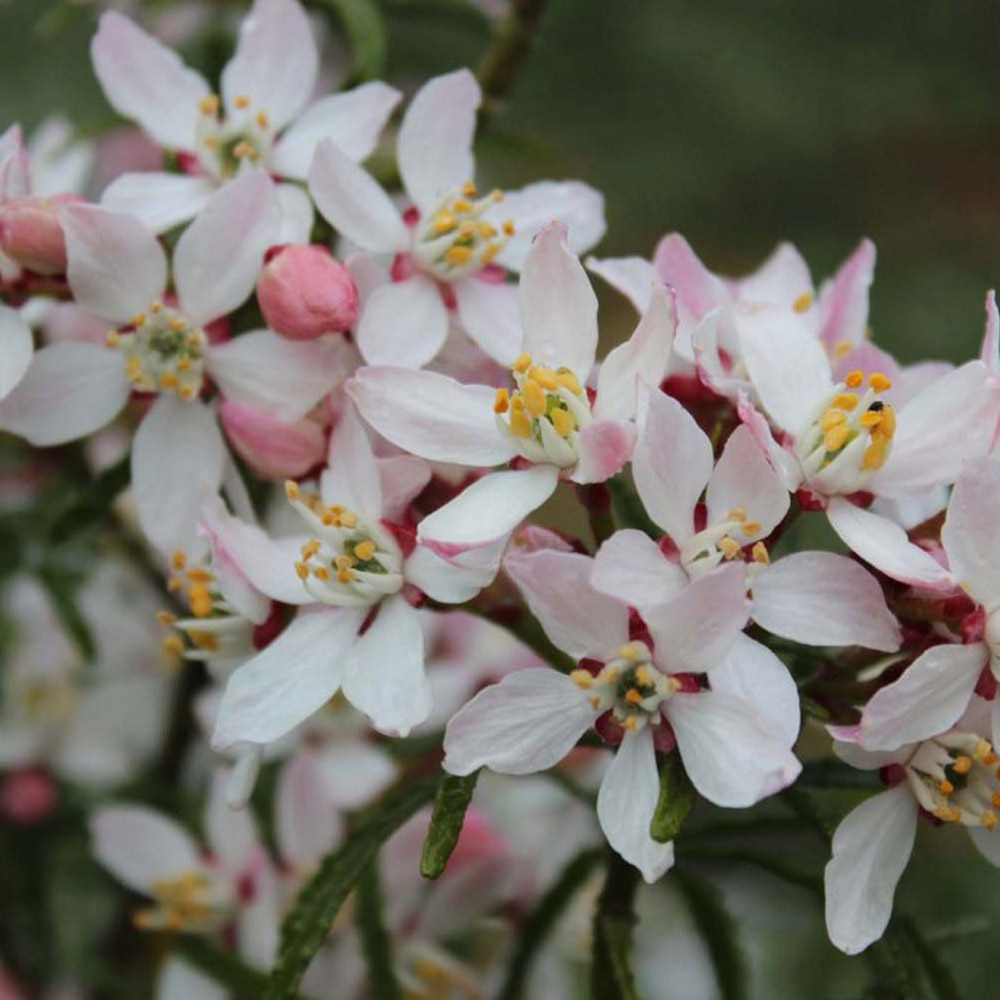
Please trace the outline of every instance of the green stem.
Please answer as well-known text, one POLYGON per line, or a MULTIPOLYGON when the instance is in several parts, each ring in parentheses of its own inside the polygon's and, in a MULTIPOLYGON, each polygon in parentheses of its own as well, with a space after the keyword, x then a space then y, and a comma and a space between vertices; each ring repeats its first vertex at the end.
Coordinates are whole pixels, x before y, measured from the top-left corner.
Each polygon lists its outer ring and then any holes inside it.
POLYGON ((373 1000, 400 1000, 402 994, 396 976, 392 953, 392 943, 384 921, 384 899, 376 860, 374 858, 361 872, 356 885, 356 897, 355 920, 369 972, 369 987, 373 1000))
POLYGON ((639 878, 639 871, 626 862, 615 852, 609 849, 605 882, 598 901, 593 923, 594 937, 591 976, 591 1000, 638 1000, 639 995, 636 989, 630 966, 633 928, 636 922, 634 900, 639 878))
POLYGON ((519 70, 530 51, 543 16, 547 0, 511 0, 508 16, 496 25, 492 43, 480 64, 477 75, 485 97, 479 117, 484 123, 494 115, 511 90, 519 70))
POLYGON ((257 997, 262 996, 268 982, 266 974, 248 965, 232 953, 224 950, 211 940, 200 936, 184 935, 174 939, 174 949, 189 963, 200 971, 238 996, 257 997))

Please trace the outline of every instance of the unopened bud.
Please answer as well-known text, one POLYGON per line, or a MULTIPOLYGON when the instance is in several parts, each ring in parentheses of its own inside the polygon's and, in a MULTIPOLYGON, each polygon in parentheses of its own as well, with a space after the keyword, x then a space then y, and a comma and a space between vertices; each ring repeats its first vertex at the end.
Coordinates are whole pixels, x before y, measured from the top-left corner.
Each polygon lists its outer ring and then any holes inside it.
POLYGON ((0 247, 7 256, 26 269, 41 275, 56 275, 65 273, 67 265, 65 238, 61 218, 61 209, 65 204, 83 200, 71 195, 61 195, 48 198, 25 198, 7 202, 0 209, 0 247))
POLYGON ((235 451, 263 478, 280 480, 301 476, 322 462, 326 449, 326 437, 320 425, 308 418, 289 423, 281 420, 267 410, 251 405, 226 400, 220 405, 219 412, 223 427, 235 451))
POLYGON ((276 332, 293 340, 310 340, 327 333, 345 332, 355 324, 358 307, 358 291, 347 268, 322 246, 285 245, 271 250, 257 283, 258 300, 267 323, 276 332))

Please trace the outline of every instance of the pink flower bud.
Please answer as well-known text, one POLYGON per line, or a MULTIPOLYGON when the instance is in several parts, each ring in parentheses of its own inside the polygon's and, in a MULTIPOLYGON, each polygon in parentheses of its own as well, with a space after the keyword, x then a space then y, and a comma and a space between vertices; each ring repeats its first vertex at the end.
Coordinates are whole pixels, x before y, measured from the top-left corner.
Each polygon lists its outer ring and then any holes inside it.
POLYGON ((222 425, 235 451, 263 478, 280 480, 302 476, 323 461, 326 448, 326 437, 320 425, 308 418, 291 423, 282 421, 268 411, 252 405, 228 400, 222 403, 219 410, 222 425))
POLYGON ((26 269, 41 275, 57 275, 65 272, 67 264, 65 240, 59 211, 64 204, 83 201, 74 195, 61 195, 48 198, 26 198, 7 202, 0 209, 0 247, 6 255, 26 269))
POLYGON ((355 322, 358 306, 358 291, 347 268, 322 246, 283 245, 270 250, 257 284, 258 301, 269 326, 277 333, 294 340, 310 340, 327 333, 348 331, 355 322))
POLYGON ((56 807, 57 793, 54 782, 44 771, 28 768, 11 772, 0 786, 0 814, 11 823, 22 825, 34 824, 45 818, 56 807))

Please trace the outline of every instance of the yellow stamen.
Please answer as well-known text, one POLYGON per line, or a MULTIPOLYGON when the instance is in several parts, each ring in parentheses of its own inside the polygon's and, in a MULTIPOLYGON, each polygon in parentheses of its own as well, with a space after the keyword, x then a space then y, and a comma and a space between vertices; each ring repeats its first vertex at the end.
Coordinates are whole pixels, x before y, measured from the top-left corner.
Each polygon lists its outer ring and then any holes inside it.
POLYGON ((199 102, 199 109, 204 115, 214 116, 218 111, 220 102, 218 96, 212 95, 201 99, 199 102))
POLYGON ((524 373, 531 367, 532 361, 531 355, 527 353, 522 353, 512 364, 512 370, 520 374, 524 373))
POLYGON ((184 652, 184 644, 181 638, 177 635, 170 635, 163 639, 162 647, 167 653, 178 656, 182 656, 184 652))
POLYGON ((861 426, 870 429, 877 427, 882 423, 882 415, 880 411, 874 410, 869 410, 862 415, 859 422, 861 426))
POLYGON ((522 393, 526 409, 531 416, 536 418, 541 416, 545 413, 546 407, 546 397, 542 388, 536 381, 529 379, 524 382, 522 393))
POLYGON ((469 247, 461 246, 451 246, 444 254, 445 261, 449 264, 456 267, 465 265, 469 262, 472 256, 472 251, 469 247))
POLYGON ((196 583, 190 587, 188 594, 188 600, 191 611, 197 617, 207 617, 212 614, 213 606, 213 601, 210 593, 207 587, 204 583, 196 583))
POLYGON ((464 215, 472 212, 475 206, 471 201, 464 199, 457 199, 452 206, 452 210, 456 213, 464 215))
POLYGON ((863 384, 864 378, 863 372, 855 370, 849 373, 845 379, 845 385, 852 389, 858 388, 863 384))
POLYGON ((954 791, 954 785, 949 780, 945 779, 939 783, 939 792, 946 797, 950 796, 954 791))
POLYGON ((209 571, 200 567, 194 567, 187 572, 188 580, 195 583, 211 583, 214 579, 213 574, 209 571))
POLYGON ((160 388, 166 390, 171 390, 176 388, 179 383, 178 375, 168 372, 164 372, 160 378, 160 388))
POLYGON ((889 405, 885 405, 881 411, 882 417, 880 432, 888 438, 893 438, 896 428, 896 416, 893 407, 889 405))
POLYGON ((184 552, 180 550, 175 550, 171 555, 170 560, 171 568, 176 571, 182 571, 186 565, 186 556, 184 552))
POLYGON ((245 95, 239 95, 234 97, 233 103, 235 108, 243 110, 250 106, 250 98, 245 95))
POLYGON ((741 523, 746 521, 748 515, 744 507, 735 507, 726 514, 728 520, 736 521, 741 523))
POLYGON ((433 222, 433 229, 438 234, 442 234, 447 232, 454 228, 455 224, 455 218, 450 212, 442 211, 435 216, 433 222))
POLYGON ((967 756, 963 755, 956 758, 952 766, 952 768, 957 774, 962 775, 968 774, 973 765, 972 759, 967 756))
POLYGON ((636 668, 635 673, 636 680, 642 685, 648 687, 653 685, 653 678, 649 667, 645 664, 641 664, 636 668))
POLYGON ((117 330, 110 330, 105 339, 105 345, 110 348, 114 348, 119 346, 121 338, 117 330))
POLYGON ((211 652, 217 651, 219 647, 218 637, 213 632, 195 631, 189 633, 192 643, 199 649, 211 652))
POLYGON ((510 414, 509 423, 510 432, 516 437, 527 438, 531 436, 531 423, 523 411, 523 409, 512 409, 510 414))
POLYGON ((854 347, 854 346, 850 341, 842 340, 835 345, 833 349, 834 359, 840 359, 850 354, 854 347))
POLYGON ((884 392, 892 388, 892 382, 885 374, 875 372, 871 374, 869 378, 868 383, 871 389, 878 393, 884 392))
POLYGON ((255 119, 259 128, 262 130, 266 130, 270 125, 269 117, 265 111, 261 110, 256 113, 255 119))
POLYGON ((593 677, 587 670, 581 669, 575 669, 569 674, 570 678, 576 685, 582 689, 589 689, 593 683, 593 677))
POLYGON ((862 468, 866 470, 876 470, 882 467, 888 455, 889 439, 880 435, 872 439, 872 442, 865 451, 862 460, 862 468))
POLYGON ((982 826, 991 831, 997 826, 998 820, 997 814, 991 810, 985 810, 980 819, 982 826))
POLYGON ((511 237, 515 235, 515 226, 512 220, 507 220, 502 223, 502 230, 506 236, 511 237))
POLYGON ((752 547, 751 552, 754 562, 764 565, 769 565, 770 559, 768 551, 763 541, 759 541, 752 547))
POLYGON ((577 428, 577 422, 573 415, 566 410, 555 408, 550 415, 550 419, 558 435, 565 439, 577 428))
POLYGON ((806 312, 812 306, 814 299, 813 293, 809 291, 804 292, 795 299, 792 307, 794 312, 801 314, 806 312))
POLYGON ((528 377, 539 384, 543 388, 549 391, 553 391, 557 389, 560 384, 554 371, 550 368, 543 366, 534 366, 528 373, 528 377))
POLYGON ((762 523, 758 521, 749 521, 743 524, 741 529, 744 535, 748 536, 752 536, 762 531, 762 523))
POLYGON ((356 557, 361 561, 366 562, 372 559, 376 552, 376 546, 374 542, 370 540, 365 540, 355 546, 354 552, 356 557))
POLYGON ((510 404, 509 391, 505 388, 498 388, 496 394, 494 404, 494 412, 498 414, 502 414, 508 411, 510 404))
POLYGON ((935 817, 944 822, 954 823, 959 821, 961 817, 961 813, 956 809, 943 804, 937 808, 934 813, 935 817))
POLYGON ((323 582, 329 581, 331 575, 329 570, 323 566, 318 566, 313 569, 313 576, 323 582))
POLYGON ((856 407, 859 401, 859 397, 856 393, 848 392, 838 394, 831 403, 831 406, 846 411, 851 411, 856 407))
POLYGON ((463 186, 462 191, 463 195, 467 198, 472 199, 477 196, 477 189, 476 185, 473 181, 469 181, 463 186))
POLYGON ((303 562, 295 562, 295 571, 298 577, 303 581, 307 579, 309 575, 309 567, 303 562))
POLYGON ((845 444, 849 435, 849 428, 844 425, 838 425, 826 431, 823 439, 826 450, 830 452, 835 452, 840 450, 845 444))
POLYGON ((556 376, 559 384, 577 396, 583 396, 583 391, 579 382, 575 375, 567 368, 562 367, 556 370, 556 376))
POLYGON ((635 731, 638 724, 638 720, 636 716, 630 714, 622 723, 623 728, 631 732, 635 731))
POLYGON ((286 480, 284 485, 285 487, 286 497, 290 500, 298 500, 302 494, 298 485, 292 480, 286 480))
POLYGON ((319 550, 321 546, 321 542, 317 539, 313 539, 302 545, 300 550, 304 560, 308 560, 314 556, 319 550))
POLYGON ((740 548, 739 544, 733 538, 726 536, 720 540, 717 544, 718 549, 726 560, 732 560, 739 554, 740 548))
POLYGON ((150 307, 150 312, 156 315, 160 313, 163 309, 163 303, 155 300, 150 307))
POLYGON ((643 699, 643 695, 638 689, 632 688, 625 695, 624 699, 628 704, 637 705, 641 703, 643 699))
POLYGON ((480 237, 486 240, 489 240, 495 237, 498 233, 496 227, 489 223, 484 222, 479 225, 478 229, 480 237))
POLYGON ((846 413, 839 409, 830 408, 824 413, 820 421, 820 427, 825 431, 829 430, 839 425, 846 423, 847 419, 846 413))
POLYGON ((176 620, 176 616, 168 611, 162 610, 156 613, 156 620, 161 626, 168 627, 174 624, 176 620))
POLYGON ((642 658, 643 654, 643 648, 637 643, 628 643, 619 648, 618 653, 619 657, 633 663, 642 658))

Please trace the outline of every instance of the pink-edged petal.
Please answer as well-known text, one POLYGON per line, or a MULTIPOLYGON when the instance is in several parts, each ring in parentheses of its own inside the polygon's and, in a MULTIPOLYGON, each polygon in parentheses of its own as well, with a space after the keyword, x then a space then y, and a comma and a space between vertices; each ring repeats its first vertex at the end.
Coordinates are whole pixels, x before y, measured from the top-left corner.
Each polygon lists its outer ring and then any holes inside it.
POLYGON ((276 417, 270 410, 250 404, 224 400, 219 405, 219 417, 227 439, 235 452, 262 478, 278 480, 301 477, 321 463, 326 449, 326 437, 323 427, 312 419, 301 419, 289 422, 276 417))
POLYGON ((363 417, 379 433, 402 449, 429 460, 480 466, 490 466, 509 460, 514 454, 513 444, 498 431, 493 407, 495 391, 485 386, 465 385, 438 373, 387 366, 362 368, 347 384, 348 393, 363 417))
POLYGON ((570 478, 573 482, 584 484, 604 482, 620 471, 629 460, 634 447, 635 427, 629 422, 610 419, 600 419, 592 422, 580 431, 578 440, 579 458, 570 478))
POLYGON ((397 157, 401 176, 407 193, 418 208, 425 212, 435 208, 438 201, 450 192, 474 178, 474 164, 472 146, 477 112, 481 99, 481 91, 473 74, 466 68, 433 78, 417 92, 403 118, 397 144, 397 157))
POLYGON ((832 843, 832 857, 824 872, 826 900, 826 925, 832 943, 848 955, 857 954, 881 937, 890 919, 895 888, 910 857, 915 839, 918 810, 914 798, 906 785, 902 784, 867 800, 851 812, 836 829, 832 843))
POLYGON ((266 249, 274 240, 280 224, 280 214, 271 180, 263 171, 255 170, 228 183, 216 192, 179 240, 173 258, 174 275, 180 307, 192 322, 201 324, 230 312, 247 299, 255 284, 266 249))
POLYGON ((840 497, 833 497, 827 506, 827 515, 831 525, 842 540, 852 551, 877 569, 898 581, 936 589, 944 589, 953 586, 951 574, 927 552, 910 542, 902 528, 887 518, 863 509, 840 497))
POLYGON ((148 896, 155 882, 202 871, 198 847, 191 836, 172 820, 145 806, 116 805, 101 807, 91 817, 89 824, 94 854, 97 860, 130 889, 148 896))
POLYGON ((637 404, 637 387, 640 382, 652 389, 657 388, 665 375, 669 361, 677 322, 673 293, 660 284, 653 289, 649 305, 629 340, 612 350, 601 365, 597 386, 597 395, 594 407, 595 416, 604 419, 630 420, 635 416, 637 404))
POLYGON ((284 133, 276 144, 268 160, 269 167, 279 175, 300 180, 306 180, 317 145, 322 139, 330 139, 345 156, 356 162, 361 162, 371 154, 389 117, 401 98, 400 91, 379 81, 372 81, 348 91, 328 96, 312 104, 284 133))
POLYGON ((521 315, 524 331, 523 349, 539 364, 555 367, 566 366, 582 381, 586 379, 594 362, 598 341, 597 300, 583 266, 567 246, 565 225, 553 223, 538 234, 527 255, 519 286, 521 315))
POLYGON ((275 807, 276 837, 282 860, 290 864, 296 873, 311 873, 325 854, 329 852, 342 837, 344 825, 340 810, 327 791, 327 781, 315 751, 304 749, 291 758, 282 768, 278 776, 275 807))
POLYGON ((1000 605, 1000 458, 991 457, 978 463, 969 463, 957 481, 953 489, 941 535, 953 578, 990 612, 1000 605))
POLYGON ((548 668, 527 668, 507 675, 500 683, 486 688, 453 716, 447 727, 444 739, 445 758, 442 766, 451 774, 466 775, 484 766, 503 774, 529 774, 549 768, 566 756, 593 721, 594 713, 584 694, 568 677, 548 668))
POLYGON ((921 492, 938 484, 954 482, 966 461, 984 456, 991 443, 998 419, 998 398, 982 362, 975 360, 961 366, 915 396, 902 406, 897 415, 897 430, 887 462, 871 481, 871 490, 892 497, 921 492))
POLYGON ((340 380, 339 349, 333 339, 324 337, 308 341, 291 341, 268 330, 259 330, 243 334, 221 345, 210 347, 207 357, 208 370, 226 397, 235 401, 263 407, 282 420, 293 421, 305 416, 340 380))
POLYGON ((150 173, 125 173, 116 178, 104 191, 101 197, 101 204, 112 210, 129 214, 139 219, 154 233, 162 233, 192 218, 203 209, 215 188, 208 178, 183 174, 150 173))
POLYGON ((779 444, 774 435, 766 418, 749 401, 745 392, 741 389, 738 394, 737 410, 741 421, 749 430, 758 446, 765 455, 772 466, 781 476, 788 490, 794 492, 802 482, 802 470, 793 455, 779 444))
POLYGON ((408 246, 409 234, 390 198, 374 179, 362 168, 338 149, 332 140, 325 139, 318 145, 308 176, 310 192, 320 213, 345 237, 362 249, 377 253, 401 250, 408 246))
POLYGON ((882 590, 875 578, 851 559, 833 553, 816 551, 793 553, 774 562, 753 579, 753 616, 755 622, 770 632, 801 643, 819 646, 839 646, 856 645, 892 653, 900 647, 901 635, 899 625, 886 606, 882 590))
POLYGON ((601 660, 609 660, 615 657, 619 648, 628 640, 628 608, 622 601, 599 592, 588 583, 595 562, 589 557, 577 553, 542 550, 527 553, 513 548, 504 561, 505 570, 520 589, 530 609, 554 644, 575 659, 591 657, 601 660))
POLYGON ((378 471, 383 499, 383 517, 390 521, 400 522, 411 502, 420 494, 430 481, 432 474, 432 467, 424 460, 408 455, 396 455, 377 460, 378 471))
POLYGON ((747 807, 791 784, 802 768, 780 733, 774 732, 766 719, 758 716, 753 704, 731 694, 719 691, 703 691, 693 694, 677 693, 665 704, 665 712, 675 732, 685 768, 695 787, 704 797, 717 805, 734 808, 747 807))
POLYGON ((413 727, 424 721, 431 712, 433 701, 424 666, 424 640, 418 612, 399 595, 383 601, 374 620, 349 653, 344 668, 343 693, 355 708, 367 715, 376 729, 391 736, 406 737, 413 727))
POLYGON ((812 279, 808 265, 797 249, 791 243, 780 243, 756 272, 737 281, 738 297, 741 301, 753 303, 773 303, 790 309, 800 297, 812 292, 812 279))
POLYGON ((653 840, 649 831, 659 796, 660 784, 655 756, 652 733, 648 727, 638 732, 626 732, 601 783, 597 801, 597 815, 603 831, 611 847, 623 858, 638 869, 647 883, 655 883, 674 863, 673 843, 659 843, 653 840))
POLYGON ((696 322, 700 321, 710 311, 728 302, 729 296, 721 280, 707 269, 681 234, 674 233, 663 237, 657 246, 654 254, 653 267, 660 281, 675 289, 680 309, 696 322))
POLYGON ((253 6, 242 22, 236 52, 222 71, 221 90, 227 109, 232 110, 240 98, 248 98, 250 112, 265 111, 273 129, 279 130, 303 109, 313 94, 319 67, 319 55, 307 14, 297 0, 255 0, 253 6))
POLYGON ((31 362, 34 350, 32 332, 21 316, 17 311, 6 306, 0 306, 0 400, 6 397, 24 376, 31 362))
POLYGON ((160 397, 145 416, 134 438, 131 459, 132 485, 140 524, 149 541, 161 551, 189 550, 194 539, 204 495, 217 493, 221 483, 225 456, 225 446, 214 414, 199 401, 183 401, 171 393, 160 397))
POLYGON ((465 603, 493 581, 500 568, 501 560, 510 538, 509 533, 501 536, 492 543, 452 555, 446 558, 437 554, 428 546, 419 544, 407 559, 404 568, 404 574, 407 582, 417 587, 433 599, 448 604, 465 603))
POLYGON ((302 612, 274 641, 255 657, 237 669, 228 680, 220 707, 212 742, 214 749, 223 750, 243 741, 270 743, 282 737, 324 705, 339 689, 344 674, 345 656, 356 640, 366 609, 324 609, 302 612))
POLYGON ((980 355, 980 359, 986 367, 990 375, 995 378, 1000 377, 1000 312, 997 307, 995 290, 990 289, 987 294, 985 307, 986 313, 986 320, 983 340, 980 355))
POLYGON ((71 205, 66 208, 63 217, 68 262, 67 277, 76 302, 83 309, 115 322, 123 323, 144 310, 163 293, 167 279, 166 257, 155 236, 143 223, 129 215, 93 205, 71 205))
POLYGON ((567 227, 568 246, 574 254, 583 254, 598 243, 606 231, 603 197, 599 191, 580 181, 542 181, 528 185, 520 190, 505 192, 501 201, 487 213, 487 218, 494 222, 513 221, 515 232, 496 259, 498 263, 515 271, 521 270, 533 239, 542 228, 554 221, 559 221, 567 227))
POLYGON ((119 113, 138 122, 145 132, 163 147, 190 150, 194 148, 201 100, 209 95, 209 87, 201 75, 185 66, 178 56, 127 18, 115 12, 107 12, 101 16, 98 30, 91 43, 91 53, 95 72, 108 100, 119 113))
POLYGON ((968 645, 939 645, 927 650, 910 665, 899 679, 878 691, 864 708, 859 731, 859 742, 867 750, 893 750, 903 745, 932 737, 950 728, 967 708, 980 674, 988 659, 988 651, 982 643, 968 645))
POLYGON ((277 183, 275 187, 275 197, 279 208, 280 222, 274 240, 276 245, 287 244, 304 245, 309 243, 314 222, 314 213, 312 203, 306 190, 301 185, 290 183, 277 183))
POLYGON ((367 520, 376 521, 383 517, 383 500, 380 474, 367 431, 358 418, 353 407, 348 405, 344 409, 330 440, 327 465, 321 477, 321 494, 325 503, 342 505, 358 513, 367 520))
POLYGON ((688 412, 674 399, 657 390, 641 394, 638 422, 638 439, 634 450, 632 469, 636 487, 647 511, 655 523, 665 530, 680 547, 694 535, 694 510, 713 470, 713 453, 711 443, 688 412))
POLYGON ((655 542, 642 532, 634 529, 625 529, 616 532, 602 544, 594 559, 590 580, 592 586, 601 593, 614 597, 641 611, 670 601, 684 590, 688 583, 688 576, 679 566, 666 558, 655 542))
POLYGON ((119 352, 87 344, 63 343, 49 346, 35 353, 24 376, 0 404, 0 428, 24 438, 36 446, 55 445, 87 436, 107 424, 123 408, 131 389, 125 377, 124 360, 119 352))
POLYGON ((279 942, 279 929, 285 903, 286 886, 263 848, 259 848, 250 868, 243 875, 243 881, 239 885, 249 887, 250 896, 239 909, 236 919, 236 949, 239 955, 247 964, 264 969, 273 965, 276 958, 279 942))
POLYGON ((745 571, 742 563, 723 565, 692 582, 684 591, 667 603, 650 610, 644 617, 656 645, 655 656, 657 664, 672 672, 706 672, 723 662, 728 656, 749 615, 750 603, 746 593, 745 571))
POLYGON ((550 497, 558 485, 558 470, 551 466, 541 465, 522 470, 502 471, 486 475, 466 488, 455 498, 426 517, 418 527, 418 540, 446 558, 494 542, 511 531, 550 497))
POLYGON ((513 285, 480 280, 473 276, 452 283, 459 320, 469 335, 485 353, 504 366, 509 366, 521 351, 523 336, 518 308, 518 292, 513 285))
POLYGON ((658 279, 653 265, 645 259, 637 256, 601 259, 591 256, 585 260, 587 269, 600 277, 629 300, 640 314, 645 313, 650 303, 654 284, 658 279))
POLYGON ((709 524, 726 519, 730 511, 739 507, 747 512, 748 519, 761 525, 759 530, 745 536, 747 541, 769 535, 787 513, 789 506, 789 496, 783 477, 772 466, 757 444, 751 431, 745 426, 739 426, 732 432, 708 483, 706 497, 709 524))
POLYGON ((820 337, 830 350, 844 344, 859 345, 865 338, 868 321, 869 301, 869 289, 873 281, 876 253, 875 245, 866 238, 846 261, 832 280, 822 290, 819 304, 821 319, 820 337))
POLYGON ((448 333, 448 313, 435 282, 424 275, 415 274, 405 280, 384 285, 376 289, 365 302, 357 325, 356 336, 358 346, 366 362, 370 364, 392 364, 404 367, 420 368, 435 357, 443 345, 448 333))

